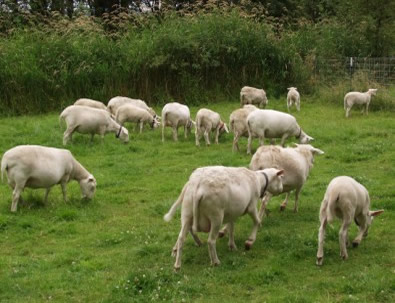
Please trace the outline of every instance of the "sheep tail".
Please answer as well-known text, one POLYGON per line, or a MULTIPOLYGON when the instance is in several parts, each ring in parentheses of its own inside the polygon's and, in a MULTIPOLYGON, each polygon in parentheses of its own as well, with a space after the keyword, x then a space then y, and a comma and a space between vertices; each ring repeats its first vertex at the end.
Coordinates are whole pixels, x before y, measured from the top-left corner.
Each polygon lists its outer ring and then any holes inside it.
POLYGON ((197 191, 195 189, 194 193, 195 192, 193 196, 193 220, 192 231, 196 233, 197 231, 198 233, 198 225, 199 219, 198 214, 199 214, 198 210, 200 199, 201 201, 201 196, 199 195, 197 195, 197 191))
POLYGON ((176 201, 174 203, 168 212, 163 217, 166 222, 169 222, 173 217, 178 207, 182 204, 184 197, 186 191, 188 186, 189 182, 185 184, 180 195, 176 201))
POLYGON ((341 196, 337 195, 335 197, 332 195, 325 195, 324 199, 321 206, 320 213, 320 221, 321 221, 325 218, 326 218, 328 222, 332 222, 334 218, 335 214, 335 210, 337 202, 341 196))

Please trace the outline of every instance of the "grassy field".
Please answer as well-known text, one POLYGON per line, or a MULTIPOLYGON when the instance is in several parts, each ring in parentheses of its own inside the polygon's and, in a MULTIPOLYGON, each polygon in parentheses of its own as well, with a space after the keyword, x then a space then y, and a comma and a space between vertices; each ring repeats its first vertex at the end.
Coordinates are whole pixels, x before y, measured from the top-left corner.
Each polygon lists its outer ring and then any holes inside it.
MULTIPOLYGON (((316 139, 313 145, 325 151, 325 155, 316 157, 315 165, 300 197, 299 214, 292 213, 293 199, 285 212, 279 213, 279 205, 284 196, 273 198, 268 207, 270 213, 259 232, 252 250, 245 252, 242 245, 249 235, 252 222, 248 216, 241 218, 236 224, 235 240, 240 250, 233 252, 228 251, 226 238, 217 240, 217 251, 222 265, 211 269, 206 243, 200 248, 195 247, 192 238, 188 236, 184 250, 181 272, 173 273, 174 259, 169 255, 177 238, 180 226, 179 214, 168 224, 162 218, 177 197, 192 171, 198 167, 209 165, 248 166, 251 157, 246 155, 246 139, 241 140, 242 153, 231 153, 232 135, 221 137, 219 145, 195 147, 193 135, 184 140, 182 130, 179 143, 171 141, 171 130, 167 129, 167 141, 162 145, 159 131, 146 131, 141 135, 132 132, 130 144, 124 145, 108 134, 102 145, 97 137, 92 145, 88 136, 74 135, 74 142, 67 146, 78 160, 96 177, 98 184, 96 196, 90 203, 81 201, 78 183, 73 182, 68 185, 69 201, 64 205, 59 185, 51 191, 47 206, 41 203, 45 191, 26 189, 23 195, 27 203, 20 206, 16 214, 10 214, 11 190, 4 182, 0 186, 0 302, 147 302, 156 301, 189 302, 391 302, 395 302, 395 204, 395 147, 395 124, 394 113, 376 111, 364 117, 354 108, 349 119, 345 120, 342 104, 336 107, 312 100, 302 103, 301 113, 294 113, 304 130, 316 139), (338 234, 339 222, 327 228, 324 265, 320 268, 315 265, 318 227, 318 212, 326 187, 331 179, 339 175, 350 175, 365 185, 370 192, 373 209, 385 208, 385 213, 376 219, 367 238, 363 240, 359 248, 349 248, 349 259, 343 262, 339 256, 338 234)), ((18 144, 38 144, 62 148, 63 129, 59 126, 57 112, 53 114, 0 119, 0 154, 18 144)), ((221 113, 225 120, 239 104, 219 103, 208 107, 221 113)), ((268 107, 285 111, 285 101, 271 100, 268 107)), ((354 238, 358 229, 353 224, 349 237, 354 238)), ((192 111, 194 116, 198 108, 193 106, 192 111)), ((206 233, 200 236, 206 242, 206 233)))

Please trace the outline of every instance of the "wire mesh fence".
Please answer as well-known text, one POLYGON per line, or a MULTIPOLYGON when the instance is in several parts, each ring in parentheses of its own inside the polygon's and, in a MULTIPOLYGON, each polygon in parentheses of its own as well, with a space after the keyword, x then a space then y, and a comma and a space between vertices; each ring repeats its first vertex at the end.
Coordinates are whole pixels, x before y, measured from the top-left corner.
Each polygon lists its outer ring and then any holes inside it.
POLYGON ((368 83, 377 83, 384 86, 395 85, 395 57, 365 57, 367 58, 359 57, 346 57, 339 59, 319 59, 316 61, 315 70, 316 77, 321 81, 331 82, 342 79, 350 81, 351 88, 353 79, 356 75, 362 75, 368 83))

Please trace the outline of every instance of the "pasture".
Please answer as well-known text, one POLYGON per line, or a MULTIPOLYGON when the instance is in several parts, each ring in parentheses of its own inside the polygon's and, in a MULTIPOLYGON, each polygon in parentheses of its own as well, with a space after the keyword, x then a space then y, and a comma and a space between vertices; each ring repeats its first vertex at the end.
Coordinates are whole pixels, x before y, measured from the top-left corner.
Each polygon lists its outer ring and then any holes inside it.
MULTIPOLYGON (((232 153, 232 134, 222 136, 218 145, 196 147, 194 135, 185 140, 181 128, 179 134, 179 142, 172 142, 170 128, 166 128, 166 142, 162 145, 160 130, 146 130, 140 135, 132 130, 130 144, 121 144, 112 134, 106 136, 102 145, 98 136, 91 144, 89 136, 74 134, 72 143, 67 146, 79 162, 95 176, 98 184, 95 198, 89 202, 81 201, 79 187, 76 181, 68 184, 69 203, 63 204, 60 186, 55 187, 50 193, 47 205, 41 203, 45 191, 26 189, 23 195, 26 203, 20 206, 16 215, 10 212, 11 190, 4 182, 0 186, 0 302, 150 302, 154 301, 185 302, 395 302, 395 205, 395 147, 395 121, 393 112, 375 111, 363 117, 354 106, 349 119, 345 119, 342 99, 336 106, 302 98, 301 112, 291 111, 305 131, 316 140, 312 144, 326 152, 316 158, 314 167, 300 197, 299 213, 293 213, 293 194, 286 210, 280 213, 279 207, 284 195, 272 199, 268 206, 270 212, 259 231, 254 245, 250 251, 244 251, 244 242, 248 237, 252 222, 247 215, 236 222, 235 238, 238 251, 228 252, 227 239, 217 240, 217 250, 221 265, 212 269, 210 265, 205 234, 199 234, 204 241, 202 248, 195 247, 192 237, 188 236, 183 252, 183 264, 179 273, 173 273, 174 260, 170 255, 180 228, 179 212, 171 222, 166 223, 162 218, 176 199, 189 176, 195 168, 208 165, 247 166, 252 158, 246 154, 246 138, 240 140, 241 153, 232 153), (339 221, 327 228, 324 264, 321 268, 315 265, 319 222, 318 212, 326 187, 332 178, 341 175, 352 176, 369 190, 373 209, 385 209, 385 213, 375 219, 367 237, 358 248, 348 248, 349 260, 340 260, 338 239, 339 221)), ((38 144, 62 148, 63 127, 59 126, 57 112, 39 116, 26 116, 0 119, 0 155, 13 146, 23 144, 38 144)), ((224 120, 228 121, 230 113, 240 105, 235 101, 231 103, 218 103, 204 106, 219 112, 224 120)), ((270 99, 268 108, 286 111, 285 98, 278 100, 270 99)), ((356 236, 357 227, 353 224, 350 230, 350 239, 356 236)), ((199 107, 191 107, 193 119, 199 107)), ((258 147, 258 140, 254 140, 253 151, 258 147)))

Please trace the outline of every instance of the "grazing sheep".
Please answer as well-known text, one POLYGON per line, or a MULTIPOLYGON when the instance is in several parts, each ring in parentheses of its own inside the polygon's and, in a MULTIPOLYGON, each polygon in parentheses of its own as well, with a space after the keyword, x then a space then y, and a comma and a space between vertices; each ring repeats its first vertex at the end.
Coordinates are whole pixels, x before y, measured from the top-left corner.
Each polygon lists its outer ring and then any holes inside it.
POLYGON ((74 104, 74 105, 87 106, 94 108, 100 109, 108 111, 108 108, 102 102, 86 98, 79 98, 74 104))
MULTIPOLYGON (((349 116, 349 113, 351 109, 354 104, 363 105, 365 105, 365 111, 367 116, 368 114, 368 110, 371 99, 371 97, 376 95, 377 89, 369 89, 368 91, 364 93, 358 92, 350 92, 345 95, 344 100, 344 108, 346 112, 346 118, 350 117, 349 116)), ((364 112, 364 108, 363 107, 362 112, 363 113, 364 112)))
POLYGON ((253 111, 258 109, 256 106, 252 105, 244 105, 243 107, 236 110, 231 113, 229 121, 230 129, 234 134, 233 145, 232 149, 234 153, 236 150, 239 151, 238 140, 239 142, 240 137, 245 136, 243 137, 248 137, 247 118, 248 114, 252 112, 253 111))
POLYGON ((240 96, 240 107, 241 107, 246 104, 254 104, 259 105, 259 107, 265 108, 268 103, 268 100, 266 96, 266 92, 262 89, 259 89, 247 86, 245 86, 241 89, 240 96))
POLYGON ((178 141, 178 127, 184 126, 184 136, 186 139, 188 134, 196 123, 190 118, 190 112, 188 106, 175 102, 172 103, 169 103, 164 106, 162 110, 162 142, 164 142, 164 130, 166 126, 172 127, 173 137, 174 141, 178 141))
POLYGON ((144 123, 148 123, 152 129, 157 128, 160 124, 154 116, 146 110, 129 104, 126 104, 119 107, 116 113, 116 120, 122 127, 125 122, 133 122, 137 123, 136 126, 136 132, 138 127, 140 125, 140 133, 142 133, 144 123))
POLYGON ((219 114, 211 110, 203 108, 199 110, 196 116, 196 128, 195 130, 196 146, 200 146, 200 136, 203 134, 207 145, 210 145, 209 135, 211 131, 215 131, 215 143, 218 144, 218 139, 221 134, 225 132, 229 133, 227 126, 220 118, 219 114))
POLYGON ((120 125, 111 118, 110 113, 104 110, 92 108, 84 106, 77 106, 73 105, 66 108, 60 115, 60 120, 65 120, 67 127, 63 137, 63 144, 66 145, 68 141, 72 139, 72 134, 76 131, 83 134, 91 134, 91 138, 92 142, 95 134, 100 134, 103 141, 105 133, 112 132, 116 134, 116 138, 118 138, 125 143, 129 142, 128 130, 120 125))
POLYGON ((326 225, 332 222, 335 217, 341 218, 342 224, 339 233, 340 255, 344 261, 348 258, 346 245, 348 244, 348 229, 353 220, 359 228, 359 233, 352 243, 353 247, 357 247, 360 243, 363 237, 367 236, 369 228, 375 216, 380 214, 385 210, 370 211, 370 199, 369 194, 366 188, 352 178, 347 176, 340 176, 335 178, 329 183, 320 209, 320 224, 318 240, 318 247, 316 264, 320 266, 323 262, 324 253, 323 249, 326 225))
POLYGON ((294 103, 298 111, 300 111, 300 95, 296 87, 291 87, 289 88, 288 89, 287 99, 287 103, 288 113, 290 110, 290 108, 294 103))
POLYGON ((234 223, 237 218, 247 213, 251 216, 254 224, 251 234, 245 244, 246 249, 250 249, 255 241, 257 232, 260 222, 257 212, 257 200, 263 196, 266 190, 277 192, 282 192, 282 171, 273 168, 255 172, 245 168, 226 167, 220 166, 210 166, 196 169, 191 175, 188 182, 185 185, 180 195, 169 211, 164 217, 164 221, 170 221, 179 205, 182 205, 181 216, 182 227, 177 241, 173 249, 173 255, 176 254, 176 261, 174 267, 177 271, 181 266, 181 258, 184 241, 188 233, 191 232, 197 244, 201 243, 195 234, 197 231, 209 232, 208 243, 210 259, 212 265, 219 265, 220 262, 217 256, 216 247, 216 241, 220 228, 223 223, 227 224, 229 231, 229 247, 231 250, 236 249, 234 238, 234 223))
POLYGON ((281 138, 281 145, 284 146, 285 141, 288 137, 295 136, 296 139, 299 139, 299 143, 306 144, 314 140, 315 139, 305 134, 292 115, 273 110, 257 110, 250 113, 247 118, 247 126, 249 135, 248 142, 247 154, 251 153, 252 137, 258 137, 262 146, 265 138, 281 138))
POLYGON ((107 104, 108 109, 115 118, 115 116, 118 108, 123 105, 128 104, 147 110, 149 113, 155 117, 157 117, 156 113, 153 108, 149 107, 143 100, 137 99, 128 98, 128 97, 117 96, 109 100, 108 105, 107 104))
MULTIPOLYGON (((281 205, 281 211, 286 208, 291 191, 295 190, 295 201, 294 212, 298 212, 298 205, 299 195, 303 186, 306 181, 313 166, 314 158, 316 154, 321 155, 325 152, 310 145, 296 145, 296 148, 284 148, 280 146, 261 146, 252 157, 250 164, 250 169, 255 170, 260 170, 272 167, 275 168, 280 168, 284 170, 283 185, 283 189, 282 193, 286 193, 286 197, 284 201, 281 205)), ((272 195, 268 193, 263 202, 259 214, 261 220, 264 213, 264 210, 272 195)))
POLYGON ((96 180, 73 156, 69 150, 33 145, 20 145, 9 150, 3 155, 1 163, 1 169, 2 181, 4 173, 7 175, 8 183, 13 190, 13 194, 11 211, 16 213, 17 209, 18 201, 22 199, 21 194, 25 187, 32 188, 46 188, 44 201, 46 204, 51 187, 57 184, 61 185, 64 201, 66 201, 66 186, 69 181, 74 180, 78 181, 82 192, 83 198, 91 199, 95 193, 96 187, 96 180))

